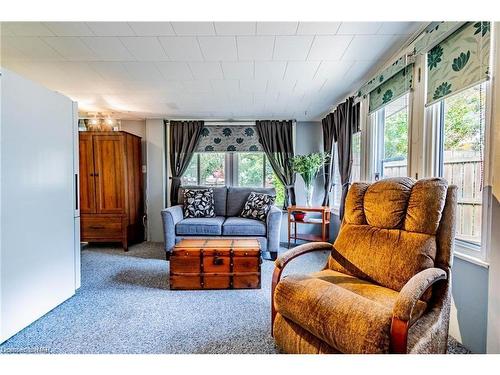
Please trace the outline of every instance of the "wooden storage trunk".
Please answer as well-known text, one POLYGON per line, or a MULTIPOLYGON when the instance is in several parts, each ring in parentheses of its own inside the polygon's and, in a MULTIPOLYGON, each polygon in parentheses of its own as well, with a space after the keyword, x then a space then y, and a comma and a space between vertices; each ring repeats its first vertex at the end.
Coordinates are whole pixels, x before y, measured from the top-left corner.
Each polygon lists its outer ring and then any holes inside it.
POLYGON ((170 289, 253 289, 261 287, 261 266, 260 247, 257 239, 183 239, 175 246, 170 258, 170 289))

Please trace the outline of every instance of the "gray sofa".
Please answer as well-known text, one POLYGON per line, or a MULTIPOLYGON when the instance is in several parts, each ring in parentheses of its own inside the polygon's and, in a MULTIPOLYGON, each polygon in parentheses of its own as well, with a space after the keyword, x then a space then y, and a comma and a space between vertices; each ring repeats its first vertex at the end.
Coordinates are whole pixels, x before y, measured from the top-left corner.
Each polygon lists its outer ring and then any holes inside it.
MULTIPOLYGON (((183 205, 175 205, 161 211, 163 223, 165 249, 168 257, 175 244, 183 238, 210 237, 238 238, 247 237, 255 238, 259 241, 262 252, 270 252, 270 259, 275 259, 279 248, 282 211, 274 205, 268 215, 266 222, 239 217, 248 196, 252 191, 270 194, 275 194, 274 188, 219 187, 213 187, 216 218, 183 218, 183 205)), ((183 202, 183 196, 184 188, 207 188, 198 186, 187 186, 179 188, 179 202, 183 202)))

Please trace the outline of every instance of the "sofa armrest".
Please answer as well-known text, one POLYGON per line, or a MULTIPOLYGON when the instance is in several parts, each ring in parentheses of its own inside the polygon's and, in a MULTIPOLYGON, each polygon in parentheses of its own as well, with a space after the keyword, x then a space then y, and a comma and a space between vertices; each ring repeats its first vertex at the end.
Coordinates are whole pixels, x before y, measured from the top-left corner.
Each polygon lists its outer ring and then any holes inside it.
POLYGON ((277 253, 279 249, 280 243, 280 237, 281 223, 283 214, 282 210, 277 207, 273 205, 270 210, 267 216, 266 222, 267 244, 267 251, 277 253))
POLYGON ((166 252, 171 252, 175 244, 175 238, 176 236, 175 231, 175 227, 177 223, 183 219, 183 205, 176 205, 168 208, 162 209, 161 213, 163 225, 164 237, 164 247, 166 252))
POLYGON ((408 332, 409 330, 411 317, 415 306, 425 292, 436 282, 447 279, 447 273, 443 270, 439 268, 428 268, 415 275, 405 284, 401 290, 394 306, 390 332, 390 352, 400 354, 407 353, 408 332))

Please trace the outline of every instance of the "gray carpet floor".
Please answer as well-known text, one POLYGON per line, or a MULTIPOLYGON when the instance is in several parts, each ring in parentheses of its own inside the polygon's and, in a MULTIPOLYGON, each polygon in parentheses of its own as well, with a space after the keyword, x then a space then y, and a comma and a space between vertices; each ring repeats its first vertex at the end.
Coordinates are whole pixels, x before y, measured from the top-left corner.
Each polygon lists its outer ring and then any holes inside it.
MULTIPOLYGON (((82 286, 74 296, 20 332, 0 346, 0 353, 164 353, 278 353, 270 334, 270 289, 273 264, 270 260, 262 263, 262 290, 182 291, 170 291, 168 281, 168 264, 165 260, 161 244, 155 243, 143 243, 130 247, 128 254, 117 248, 102 246, 86 247, 82 252, 82 286)), ((306 273, 321 269, 328 253, 310 253, 291 263, 288 272, 306 273)), ((449 346, 450 353, 466 353, 469 351, 452 339, 449 346)))

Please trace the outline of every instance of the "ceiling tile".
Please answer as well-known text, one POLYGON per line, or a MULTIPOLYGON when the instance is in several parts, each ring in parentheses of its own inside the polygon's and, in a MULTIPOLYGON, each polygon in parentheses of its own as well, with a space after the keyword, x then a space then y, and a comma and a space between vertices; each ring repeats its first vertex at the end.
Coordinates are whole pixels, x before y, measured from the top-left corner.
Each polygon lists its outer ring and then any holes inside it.
POLYGON ((57 36, 92 36, 94 35, 90 28, 88 27, 86 23, 82 22, 45 22, 44 25, 49 29, 57 36))
POLYGON ((345 51, 351 42, 354 36, 341 35, 336 35, 332 36, 316 36, 312 44, 307 60, 339 60, 343 55, 345 51))
POLYGON ((96 58, 96 54, 78 37, 48 37, 43 39, 44 43, 45 42, 57 51, 61 55, 65 58, 72 60, 91 60, 96 58))
POLYGON ((137 61, 157 61, 168 60, 168 57, 159 42, 158 38, 154 37, 121 37, 120 39, 123 44, 134 57, 137 61))
POLYGON ((125 22, 87 22, 88 27, 91 29, 96 36, 101 36, 105 37, 110 36, 135 36, 135 34, 131 27, 125 22))
POLYGON ((166 80, 191 80, 194 78, 188 65, 184 62, 158 62, 156 64, 158 68, 166 80))
POLYGON ((129 75, 129 79, 137 81, 146 81, 157 82, 163 79, 162 75, 154 63, 150 62, 124 62, 123 64, 129 75))
POLYGON ((239 91, 239 80, 235 79, 230 80, 226 79, 224 80, 212 80, 211 83, 213 91, 217 93, 219 92, 226 93, 233 93, 239 91))
POLYGON ((271 36, 242 36, 237 38, 238 56, 239 60, 272 60, 274 45, 275 37, 271 36))
POLYGON ((256 29, 256 22, 214 22, 215 30, 218 35, 255 35, 256 29))
POLYGON ((63 61, 58 63, 58 66, 70 76, 73 77, 78 77, 78 80, 87 81, 99 81, 103 79, 96 70, 91 67, 90 63, 84 62, 75 62, 63 61))
POLYGON ((268 81, 267 90, 267 92, 273 93, 274 92, 284 93, 288 93, 292 91, 296 84, 296 80, 273 79, 268 81))
POLYGON ((312 36, 277 36, 273 58, 275 60, 305 60, 307 56, 310 49, 313 38, 312 36))
POLYGON ((90 62, 89 66, 94 70, 106 81, 128 81, 129 79, 128 72, 123 63, 119 62, 90 62))
POLYGON ((336 34, 340 26, 341 22, 300 22, 297 31, 297 35, 323 35, 336 34))
POLYGON ((129 25, 137 36, 166 36, 175 35, 174 31, 170 22, 129 22, 129 25))
POLYGON ((130 52, 127 49, 120 40, 119 38, 113 37, 82 37, 81 39, 88 47, 92 49, 100 60, 119 61, 131 60, 134 59, 130 52))
POLYGON ((257 22, 257 35, 295 35, 297 30, 298 22, 257 22))
POLYGON ((284 75, 287 63, 280 61, 255 61, 255 79, 282 79, 284 75))
POLYGON ((383 22, 381 27, 376 34, 395 35, 393 34, 404 35, 408 35, 412 34, 417 31, 422 24, 418 22, 383 22))
POLYGON ((2 29, 6 29, 9 32, 16 36, 54 36, 54 33, 41 22, 2 22, 2 29))
POLYGON ((294 88, 294 93, 300 94, 303 95, 313 93, 317 94, 325 83, 326 79, 302 79, 297 81, 297 83, 294 88))
POLYGON ((213 37, 197 37, 205 60, 208 61, 233 61, 237 60, 237 56, 236 41, 235 37, 227 36, 217 36, 213 37))
POLYGON ((285 80, 312 79, 313 78, 320 63, 317 61, 290 61, 287 65, 286 71, 284 77, 285 80))
POLYGON ((342 22, 338 31, 337 34, 341 35, 344 34, 357 35, 376 34, 382 25, 382 22, 342 22))
POLYGON ((199 80, 188 81, 184 81, 182 82, 184 89, 188 92, 196 92, 203 93, 212 92, 212 88, 209 80, 201 80, 197 79, 199 80))
MULTIPOLYGON (((356 61, 348 71, 347 73, 353 83, 355 83, 360 80, 365 78, 367 79, 371 78, 367 76, 374 68, 377 64, 376 62, 364 61, 356 61)), ((331 84, 335 84, 333 80, 331 80, 331 84)))
POLYGON ((160 42, 163 46, 167 54, 171 60, 176 61, 203 61, 203 57, 197 39, 194 37, 160 37, 160 42))
POLYGON ((189 65, 195 79, 205 80, 216 79, 223 79, 223 76, 220 63, 216 62, 190 62, 189 65))
POLYGON ((267 80, 240 80, 240 88, 241 92, 249 92, 262 93, 266 92, 267 82, 267 80))
POLYGON ((215 35, 215 30, 214 26, 212 22, 170 22, 176 34, 180 36, 187 35, 215 35))
POLYGON ((254 79, 254 64, 251 62, 222 62, 222 67, 225 79, 254 79))
POLYGON ((335 80, 343 78, 347 72, 352 66, 354 62, 352 61, 322 61, 318 69, 314 78, 319 79, 319 78, 326 79, 333 79, 335 80))
POLYGON ((343 60, 374 61, 381 58, 395 43, 397 36, 377 35, 356 35, 353 39, 349 46, 342 57, 343 60), (370 54, 366 52, 370 50, 370 54))

